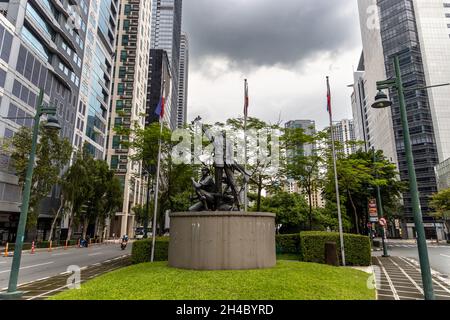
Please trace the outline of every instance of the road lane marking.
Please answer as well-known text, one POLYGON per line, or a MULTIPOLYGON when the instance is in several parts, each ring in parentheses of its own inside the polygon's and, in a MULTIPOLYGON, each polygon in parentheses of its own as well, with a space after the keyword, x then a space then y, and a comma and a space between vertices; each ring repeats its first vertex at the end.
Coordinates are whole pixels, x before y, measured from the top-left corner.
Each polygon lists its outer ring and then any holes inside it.
POLYGON ((96 252, 98 253, 93 253, 87 255, 89 256, 95 256, 105 254, 102 252, 96 252))
POLYGON ((66 255, 70 254, 65 252, 63 253, 57 253, 51 255, 53 256, 59 256, 66 255))
POLYGON ((440 255, 447 258, 450 258, 450 256, 449 255, 441 254, 440 255))
MULTIPOLYGON (((52 264, 55 262, 51 261, 53 262, 50 262, 39 264, 28 266, 20 268, 20 270, 32 268, 46 265, 52 264)), ((12 270, 6 270, 4 271, 0 271, 0 273, 10 272, 12 270)))

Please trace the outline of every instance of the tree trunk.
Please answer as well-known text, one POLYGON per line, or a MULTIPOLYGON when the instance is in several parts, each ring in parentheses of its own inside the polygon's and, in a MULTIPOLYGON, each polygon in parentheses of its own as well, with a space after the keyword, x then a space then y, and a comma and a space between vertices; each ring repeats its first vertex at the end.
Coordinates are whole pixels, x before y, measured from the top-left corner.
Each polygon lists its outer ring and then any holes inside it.
POLYGON ((100 224, 100 218, 97 217, 95 223, 94 233, 94 237, 98 237, 99 230, 100 224))
POLYGON ((68 219, 69 219, 68 230, 67 236, 66 240, 68 240, 70 241, 72 236, 72 232, 73 218, 73 206, 70 211, 68 219))
POLYGON ((61 200, 60 207, 59 207, 57 212, 56 213, 51 226, 50 233, 48 241, 52 241, 53 239, 53 235, 54 229, 56 225, 56 223, 60 214, 61 213, 64 206, 64 199, 62 195, 61 196, 61 200))
POLYGON ((352 198, 351 194, 348 190, 347 194, 348 192, 349 199, 352 206, 354 212, 355 222, 355 223, 357 234, 360 234, 359 221, 358 215, 357 214, 357 210, 352 198))
POLYGON ((313 221, 312 216, 312 192, 310 189, 308 193, 309 201, 309 228, 312 232, 312 219, 313 221))
POLYGON ((86 239, 87 231, 87 229, 89 225, 89 219, 87 218, 85 218, 83 222, 83 231, 82 238, 85 239, 86 239))

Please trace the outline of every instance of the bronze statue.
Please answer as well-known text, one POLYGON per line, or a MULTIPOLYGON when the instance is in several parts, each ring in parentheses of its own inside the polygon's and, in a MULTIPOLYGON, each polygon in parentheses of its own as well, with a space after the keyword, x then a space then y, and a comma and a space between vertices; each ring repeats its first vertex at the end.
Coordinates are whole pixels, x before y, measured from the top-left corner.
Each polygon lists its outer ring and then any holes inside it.
POLYGON ((200 181, 196 182, 194 178, 191 178, 197 195, 198 202, 190 207, 189 211, 193 212, 198 211, 209 211, 214 207, 215 203, 215 189, 216 185, 213 178, 210 174, 210 170, 205 167, 202 170, 202 177, 200 181))
MULTIPOLYGON (((250 175, 243 167, 235 162, 232 157, 233 151, 233 145, 224 144, 223 133, 219 131, 216 135, 202 127, 204 132, 207 137, 214 145, 214 162, 215 180, 211 177, 210 172, 206 167, 202 169, 202 179, 198 183, 192 178, 196 192, 199 201, 190 208, 189 211, 240 211, 241 207, 240 191, 239 190, 234 175, 236 171, 242 174, 246 183, 250 180, 250 175), (225 183, 226 187, 222 187, 225 183)), ((192 123, 201 125, 201 118, 199 117, 192 123)))

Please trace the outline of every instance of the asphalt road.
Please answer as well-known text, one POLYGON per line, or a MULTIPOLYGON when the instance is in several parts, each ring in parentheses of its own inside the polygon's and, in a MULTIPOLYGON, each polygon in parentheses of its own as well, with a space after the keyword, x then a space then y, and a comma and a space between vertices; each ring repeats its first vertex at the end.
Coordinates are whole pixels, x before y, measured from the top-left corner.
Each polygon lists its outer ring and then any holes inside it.
MULTIPOLYGON (((130 242, 125 250, 120 250, 120 244, 106 244, 94 246, 87 248, 69 248, 68 250, 56 249, 51 252, 45 251, 36 252, 35 254, 25 253, 22 255, 21 266, 19 274, 19 285, 55 276, 68 271, 68 266, 77 266, 81 268, 85 268, 100 263, 119 257, 126 255, 131 253, 131 246, 130 242)), ((0 256, 0 291, 7 290, 12 260, 12 256, 6 257, 0 256)))
MULTIPOLYGON (((444 275, 446 275, 450 278, 450 245, 440 245, 438 246, 434 244, 428 243, 428 249, 430 264, 432 269, 444 275)), ((388 247, 389 255, 396 257, 400 257, 411 258, 419 262, 418 250, 416 244, 410 242, 394 241, 389 241, 388 247)), ((376 252, 373 256, 380 256, 383 252, 376 252)))

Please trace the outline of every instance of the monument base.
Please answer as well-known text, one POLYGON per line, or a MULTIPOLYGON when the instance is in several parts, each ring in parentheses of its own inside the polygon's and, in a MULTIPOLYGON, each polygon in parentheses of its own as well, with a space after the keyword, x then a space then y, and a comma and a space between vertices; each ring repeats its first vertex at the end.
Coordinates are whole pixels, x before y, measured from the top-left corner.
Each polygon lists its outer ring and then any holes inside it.
POLYGON ((237 270, 270 268, 276 266, 275 229, 275 214, 267 213, 220 212, 188 212, 184 213, 174 213, 170 215, 170 221, 169 266, 177 268, 197 270, 237 270))

